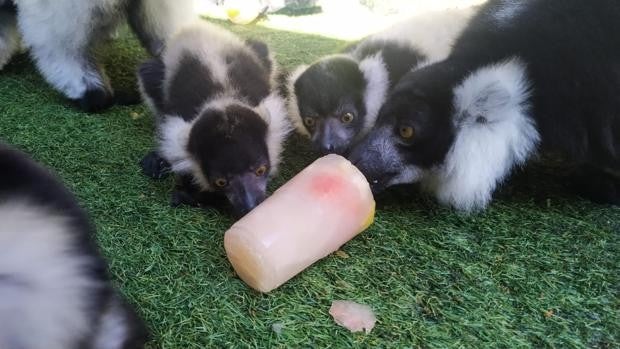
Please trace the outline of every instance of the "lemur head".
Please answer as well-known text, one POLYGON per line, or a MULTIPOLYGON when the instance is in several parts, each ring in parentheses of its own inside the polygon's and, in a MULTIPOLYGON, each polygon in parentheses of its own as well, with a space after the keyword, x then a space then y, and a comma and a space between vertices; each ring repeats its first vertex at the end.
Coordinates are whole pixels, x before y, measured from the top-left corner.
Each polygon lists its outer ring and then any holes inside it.
POLYGON ((215 191, 224 194, 232 205, 236 215, 244 215, 265 199, 267 186, 270 176, 276 173, 284 140, 289 131, 289 125, 285 117, 284 103, 279 96, 272 95, 264 100, 258 107, 252 107, 241 102, 232 100, 220 102, 216 105, 207 105, 191 123, 178 118, 172 118, 167 121, 168 125, 163 128, 169 135, 164 134, 161 150, 168 159, 180 159, 172 164, 173 170, 178 173, 191 173, 197 184, 205 191, 215 191), (181 153, 179 157, 169 153, 175 149, 181 153))
POLYGON ((196 161, 192 170, 194 177, 203 189, 219 191, 225 194, 237 213, 242 214, 247 212, 264 200, 266 193, 267 179, 271 169, 271 163, 267 147, 267 123, 253 110, 244 106, 235 104, 227 106, 223 110, 211 109, 205 110, 197 120, 190 131, 188 146, 188 153, 196 161))
POLYGON ((479 68, 469 75, 461 73, 448 63, 439 63, 408 73, 396 86, 381 109, 375 128, 351 151, 350 159, 366 175, 375 193, 393 185, 422 181, 423 186, 434 193, 443 202, 467 211, 485 207, 495 187, 509 172, 513 166, 523 163, 534 150, 540 138, 528 109, 529 87, 526 78, 525 66, 517 59, 479 68))
POLYGON ((359 62, 347 55, 337 55, 324 58, 307 67, 300 67, 291 76, 289 80, 289 113, 299 133, 309 137, 317 150, 324 154, 330 153, 345 154, 353 143, 358 140, 374 123, 378 109, 374 104, 378 88, 380 97, 384 99, 387 88, 387 74, 382 62, 375 62, 381 58, 374 58, 359 62), (372 79, 381 79, 380 85, 372 79), (377 74, 371 69, 380 70, 377 74))

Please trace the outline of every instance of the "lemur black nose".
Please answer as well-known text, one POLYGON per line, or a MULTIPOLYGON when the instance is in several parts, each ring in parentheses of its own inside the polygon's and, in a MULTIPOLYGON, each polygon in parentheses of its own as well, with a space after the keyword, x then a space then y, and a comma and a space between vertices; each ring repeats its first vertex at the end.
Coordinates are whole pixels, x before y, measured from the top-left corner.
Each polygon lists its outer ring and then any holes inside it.
POLYGON ((330 154, 332 153, 336 153, 336 147, 331 143, 325 143, 320 146, 319 149, 323 156, 324 155, 330 154))

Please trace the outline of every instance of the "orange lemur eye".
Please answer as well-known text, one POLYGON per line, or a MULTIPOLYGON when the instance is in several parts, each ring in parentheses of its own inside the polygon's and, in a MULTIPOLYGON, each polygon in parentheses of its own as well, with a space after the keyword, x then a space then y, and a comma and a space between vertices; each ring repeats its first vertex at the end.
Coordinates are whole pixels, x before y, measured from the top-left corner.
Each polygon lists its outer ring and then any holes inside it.
POLYGON ((303 121, 305 126, 309 128, 311 128, 315 126, 315 118, 311 117, 304 117, 303 121))
POLYGON ((260 177, 261 176, 262 176, 267 172, 267 168, 266 165, 262 165, 255 170, 255 174, 260 177))
POLYGON ((222 188, 226 186, 227 186, 228 182, 227 181, 225 178, 219 178, 214 181, 216 182, 214 182, 217 187, 222 188))
POLYGON ((399 129, 399 134, 401 138, 409 140, 410 139, 413 137, 415 132, 414 131, 413 127, 407 126, 401 126, 399 129))
POLYGON ((340 118, 341 122, 346 124, 351 122, 354 120, 354 116, 352 113, 348 112, 344 113, 340 118))

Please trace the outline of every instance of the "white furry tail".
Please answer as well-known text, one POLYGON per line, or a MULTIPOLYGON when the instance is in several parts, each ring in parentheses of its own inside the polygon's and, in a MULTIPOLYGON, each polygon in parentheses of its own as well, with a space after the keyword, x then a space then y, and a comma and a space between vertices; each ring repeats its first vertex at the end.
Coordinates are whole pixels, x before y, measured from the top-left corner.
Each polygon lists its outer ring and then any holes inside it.
POLYGON ((425 187, 435 193, 439 200, 461 210, 470 211, 485 208, 491 199, 492 193, 514 167, 522 164, 535 152, 540 137, 534 121, 529 114, 529 96, 530 87, 527 78, 525 65, 518 59, 512 59, 482 68, 469 75, 454 91, 454 106, 455 140, 442 166, 432 171, 423 181, 425 187))

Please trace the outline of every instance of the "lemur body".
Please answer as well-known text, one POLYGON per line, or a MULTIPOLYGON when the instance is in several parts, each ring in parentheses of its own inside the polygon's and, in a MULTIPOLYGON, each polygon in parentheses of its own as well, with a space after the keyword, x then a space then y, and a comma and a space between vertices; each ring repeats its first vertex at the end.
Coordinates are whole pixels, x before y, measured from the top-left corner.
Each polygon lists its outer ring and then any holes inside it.
POLYGON ((238 213, 245 213, 264 199, 268 178, 276 173, 284 141, 291 128, 287 118, 284 100, 278 93, 275 84, 276 67, 265 44, 254 40, 243 41, 231 33, 209 23, 201 22, 184 29, 171 39, 160 60, 154 59, 144 63, 140 68, 139 77, 143 98, 157 117, 158 151, 149 154, 142 162, 144 172, 153 177, 159 177, 170 168, 176 174, 181 177, 182 188, 175 196, 188 197, 187 193, 223 192, 238 213))
POLYGON ((376 191, 401 183, 420 182, 442 202, 466 211, 482 209, 488 204, 496 187, 516 168, 540 152, 560 156, 568 162, 582 167, 578 190, 596 201, 618 203, 620 199, 620 99, 616 96, 620 86, 620 2, 613 0, 598 1, 594 4, 576 0, 540 0, 520 1, 492 0, 485 4, 456 41, 450 55, 444 60, 409 73, 396 85, 382 109, 376 126, 351 154, 351 158, 367 176, 376 191))

